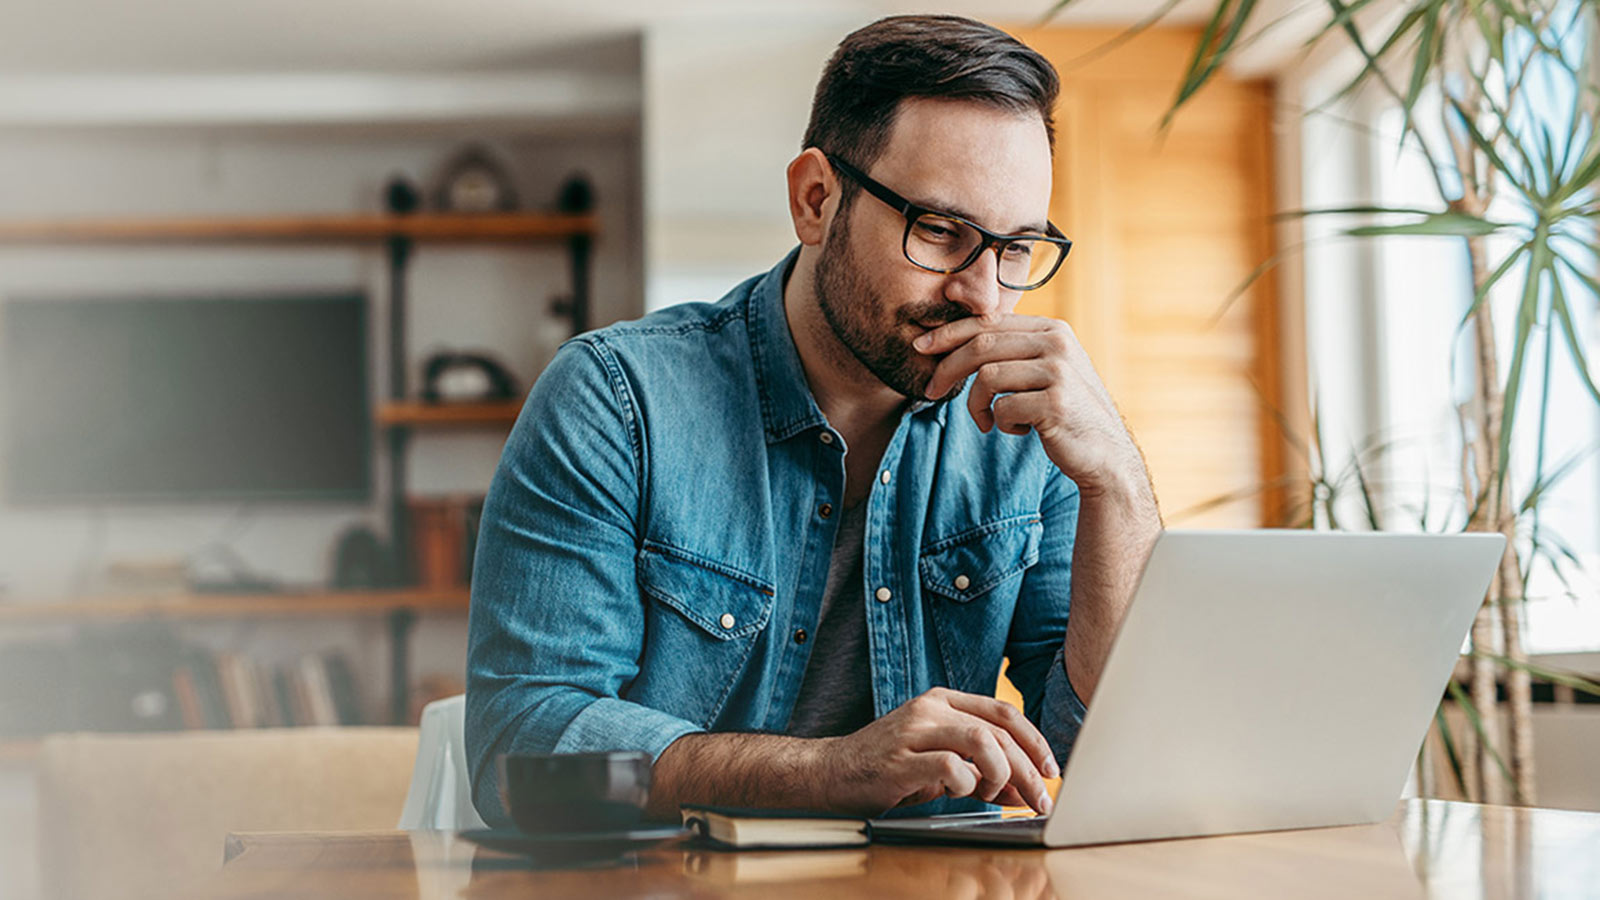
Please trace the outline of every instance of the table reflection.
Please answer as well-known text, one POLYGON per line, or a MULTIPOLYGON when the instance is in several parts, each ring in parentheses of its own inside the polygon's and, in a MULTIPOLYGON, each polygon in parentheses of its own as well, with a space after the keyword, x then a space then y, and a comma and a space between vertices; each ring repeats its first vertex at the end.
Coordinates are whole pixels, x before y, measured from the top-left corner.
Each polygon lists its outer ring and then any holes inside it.
POLYGON ((807 851, 722 851, 677 841, 638 852, 584 860, 538 860, 474 844, 450 833, 339 835, 245 835, 237 839, 243 849, 220 873, 216 896, 391 896, 431 900, 514 897, 575 898, 825 897, 829 899, 947 897, 956 900, 1041 900, 1053 897, 1387 897, 1516 898, 1600 896, 1600 814, 1491 807, 1441 801, 1407 801, 1388 822, 1371 825, 1053 850, 893 846, 807 851))
POLYGON ((1421 898, 1424 894, 1394 825, 1384 825, 1043 851, 994 848, 883 846, 860 849, 803 851, 727 851, 685 845, 576 866, 554 866, 477 847, 466 867, 459 856, 443 873, 470 878, 464 887, 446 877, 422 878, 430 863, 427 851, 418 854, 420 897, 505 897, 516 883, 537 883, 540 897, 652 897, 727 896, 863 898, 949 898, 953 900, 1044 900, 1055 897, 1178 896, 1235 897, 1256 894, 1267 884, 1307 897, 1421 898))

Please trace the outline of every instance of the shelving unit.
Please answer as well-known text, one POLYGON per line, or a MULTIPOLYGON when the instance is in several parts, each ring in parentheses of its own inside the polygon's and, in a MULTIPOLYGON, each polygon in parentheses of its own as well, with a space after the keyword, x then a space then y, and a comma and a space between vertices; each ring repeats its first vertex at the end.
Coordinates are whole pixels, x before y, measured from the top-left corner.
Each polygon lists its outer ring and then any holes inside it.
MULTIPOLYGON (((313 591, 258 594, 207 594, 163 593, 83 598, 69 601, 18 603, 0 606, 0 626, 54 624, 97 624, 116 621, 153 620, 182 621, 300 618, 328 616, 383 615, 391 621, 391 641, 406 642, 417 616, 430 613, 461 614, 469 609, 469 592, 465 587, 451 590, 404 589, 384 591, 313 591)), ((0 766, 28 764, 37 750, 38 740, 0 740, 0 766)), ((405 678, 409 655, 405 644, 391 644, 391 678, 405 678)))
POLYGON ((143 619, 190 620, 363 615, 387 615, 401 609, 414 614, 434 612, 463 612, 469 608, 468 590, 464 588, 442 591, 414 589, 385 591, 318 591, 257 594, 155 594, 85 598, 68 601, 19 603, 0 606, 0 625, 80 623, 143 619))
POLYGON ((383 427, 441 428, 481 428, 508 427, 514 423, 521 410, 521 403, 516 401, 493 403, 468 403, 430 404, 417 402, 387 403, 380 406, 376 414, 376 422, 383 427))
MULTIPOLYGON (((376 408, 374 424, 383 429, 388 460, 387 514, 390 543, 402 565, 401 582, 412 585, 406 503, 406 450, 411 434, 416 430, 506 428, 516 420, 520 402, 424 405, 411 398, 407 378, 405 325, 408 266, 419 243, 514 245, 565 244, 570 262, 570 298, 562 305, 575 335, 589 328, 590 256, 599 221, 592 213, 518 213, 472 214, 418 213, 239 217, 144 218, 0 222, 0 245, 371 245, 383 248, 388 261, 387 400, 376 408)), ((147 597, 143 599, 86 599, 67 603, 0 606, 0 623, 88 621, 156 616, 180 619, 376 614, 389 618, 391 649, 391 721, 404 723, 409 709, 409 640, 418 612, 467 610, 468 598, 465 588, 446 592, 415 590, 290 594, 147 597)))
POLYGON ((357 214, 260 217, 79 219, 0 222, 0 244, 185 243, 372 243, 399 237, 413 240, 469 242, 523 242, 569 239, 575 236, 593 236, 599 225, 592 214, 543 214, 539 213, 461 214, 420 213, 408 215, 357 214))

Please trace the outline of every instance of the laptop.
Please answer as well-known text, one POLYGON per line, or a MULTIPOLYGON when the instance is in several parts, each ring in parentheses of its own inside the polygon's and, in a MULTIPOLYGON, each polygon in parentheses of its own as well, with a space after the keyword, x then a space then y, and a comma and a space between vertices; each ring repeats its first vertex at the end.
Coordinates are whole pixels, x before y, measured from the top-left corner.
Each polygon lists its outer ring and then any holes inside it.
POLYGON ((1153 548, 1064 771, 1051 816, 1002 817, 997 813, 874 820, 874 840, 1067 846, 1368 823, 1391 816, 1506 542, 1499 534, 1346 533, 1269 531, 1165 531, 1153 548))

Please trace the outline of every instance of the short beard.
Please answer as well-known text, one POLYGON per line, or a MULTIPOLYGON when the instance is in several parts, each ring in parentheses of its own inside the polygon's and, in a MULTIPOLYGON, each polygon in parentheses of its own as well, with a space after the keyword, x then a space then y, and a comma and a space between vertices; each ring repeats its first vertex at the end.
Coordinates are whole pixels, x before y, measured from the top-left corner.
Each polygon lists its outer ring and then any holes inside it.
MULTIPOLYGON (((884 384, 914 402, 929 399, 924 395, 938 358, 920 353, 899 334, 898 326, 911 322, 944 323, 967 317, 971 314, 955 304, 944 302, 899 309, 889 324, 873 321, 887 306, 882 297, 873 291, 853 255, 849 239, 849 206, 841 204, 816 266, 815 291, 822 314, 838 340, 863 367, 884 384)), ((967 380, 963 379, 937 400, 948 400, 959 394, 967 380)))

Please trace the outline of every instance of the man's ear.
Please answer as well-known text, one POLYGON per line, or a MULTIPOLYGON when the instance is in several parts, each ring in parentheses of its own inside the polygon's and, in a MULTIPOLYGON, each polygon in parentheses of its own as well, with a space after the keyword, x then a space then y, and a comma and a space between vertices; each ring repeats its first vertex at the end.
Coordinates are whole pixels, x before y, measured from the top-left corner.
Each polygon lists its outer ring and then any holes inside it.
POLYGON ((804 246, 818 246, 822 244, 833 215, 837 210, 840 187, 836 174, 820 149, 813 147, 806 149, 790 163, 786 170, 790 211, 797 237, 804 246))

